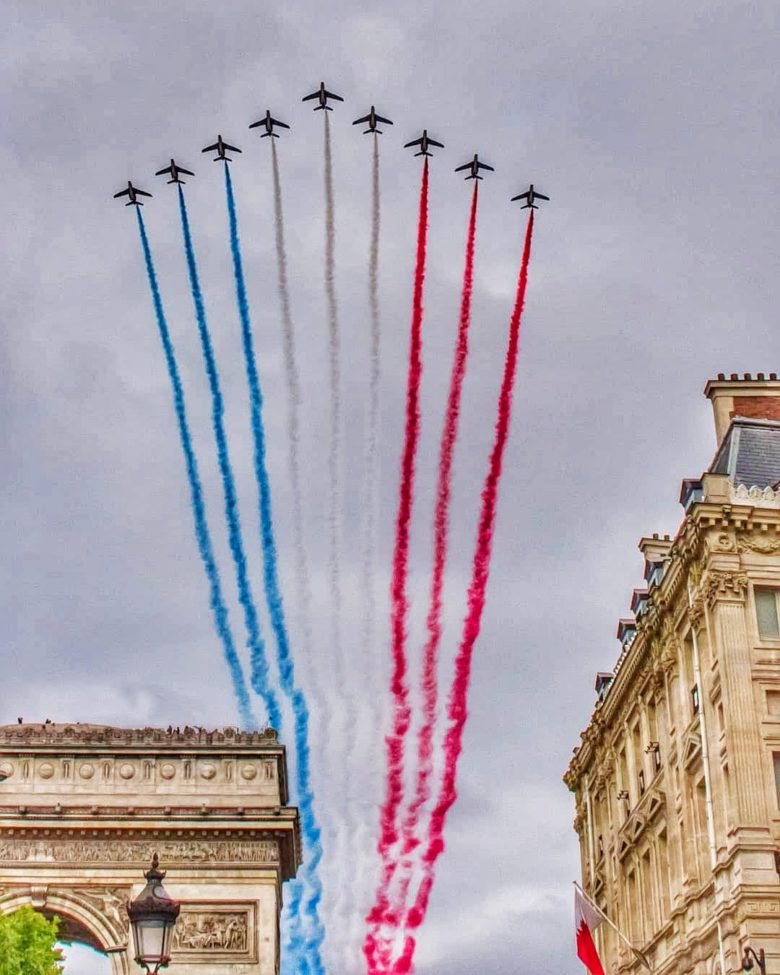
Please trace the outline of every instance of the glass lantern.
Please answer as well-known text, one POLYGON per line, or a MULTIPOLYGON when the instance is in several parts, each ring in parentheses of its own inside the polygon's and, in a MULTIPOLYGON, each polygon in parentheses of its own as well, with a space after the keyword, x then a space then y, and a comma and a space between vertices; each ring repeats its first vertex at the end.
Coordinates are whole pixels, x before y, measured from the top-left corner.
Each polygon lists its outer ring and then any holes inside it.
POLYGON ((155 854, 152 861, 151 869, 144 874, 147 884, 135 900, 128 903, 128 913, 132 928, 136 962, 152 975, 156 975, 160 968, 166 967, 170 961, 170 953, 173 931, 181 906, 170 897, 162 884, 166 872, 159 870, 159 857, 155 854))

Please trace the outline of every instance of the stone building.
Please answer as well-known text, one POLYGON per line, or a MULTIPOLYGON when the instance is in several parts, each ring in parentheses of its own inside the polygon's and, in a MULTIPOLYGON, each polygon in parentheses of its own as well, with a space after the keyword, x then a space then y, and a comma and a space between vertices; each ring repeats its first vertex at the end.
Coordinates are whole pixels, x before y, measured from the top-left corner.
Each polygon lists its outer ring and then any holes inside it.
POLYGON ((125 729, 97 725, 27 724, 0 726, 0 912, 7 913, 27 903, 61 919, 63 938, 87 943, 109 956, 113 975, 141 972, 134 962, 126 905, 144 886, 143 876, 156 852, 168 873, 164 887, 182 906, 174 934, 171 971, 183 975, 276 975, 280 969, 279 921, 283 882, 295 875, 300 859, 298 810, 288 805, 285 751, 274 731, 242 732, 232 728, 209 731, 197 727, 125 729))
MULTIPOLYGON (((575 827, 580 839, 583 888, 645 955, 656 972, 704 975, 740 971, 745 946, 765 950, 768 973, 780 972, 780 463, 780 380, 760 374, 724 377, 708 382, 705 391, 713 406, 718 447, 710 469, 698 479, 684 480, 680 499, 685 515, 675 537, 644 537, 638 544, 644 558, 644 586, 633 591, 631 616, 618 622, 620 652, 613 671, 597 674, 595 709, 563 779, 576 797, 575 827)), ((642 971, 641 963, 603 923, 595 934, 606 972, 642 971)))

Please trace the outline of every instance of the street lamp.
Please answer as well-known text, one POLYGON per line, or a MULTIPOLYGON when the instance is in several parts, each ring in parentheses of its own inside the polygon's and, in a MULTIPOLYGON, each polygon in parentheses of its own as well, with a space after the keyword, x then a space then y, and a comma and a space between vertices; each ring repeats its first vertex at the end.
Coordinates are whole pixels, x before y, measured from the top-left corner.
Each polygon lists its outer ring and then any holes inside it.
POLYGON ((162 884, 166 872, 160 870, 158 856, 155 852, 150 870, 144 874, 147 884, 135 900, 129 902, 127 909, 131 924, 135 949, 135 961, 145 969, 148 975, 157 975, 160 968, 166 967, 170 961, 170 948, 173 929, 180 910, 180 905, 169 896, 162 884))
POLYGON ((752 971, 754 960, 758 967, 761 975, 766 975, 766 968, 765 953, 763 948, 759 949, 758 954, 751 946, 745 946, 742 961, 742 971, 752 971))

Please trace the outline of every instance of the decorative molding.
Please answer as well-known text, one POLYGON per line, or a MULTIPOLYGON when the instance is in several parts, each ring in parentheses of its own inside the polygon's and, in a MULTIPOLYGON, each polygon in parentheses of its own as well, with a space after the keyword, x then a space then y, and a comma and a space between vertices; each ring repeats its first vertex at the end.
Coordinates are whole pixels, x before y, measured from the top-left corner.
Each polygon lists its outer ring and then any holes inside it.
POLYGON ((748 504, 759 507, 776 508, 780 508, 780 491, 775 491, 770 487, 762 488, 756 485, 749 487, 743 484, 735 486, 730 484, 730 490, 731 500, 739 503, 748 504))

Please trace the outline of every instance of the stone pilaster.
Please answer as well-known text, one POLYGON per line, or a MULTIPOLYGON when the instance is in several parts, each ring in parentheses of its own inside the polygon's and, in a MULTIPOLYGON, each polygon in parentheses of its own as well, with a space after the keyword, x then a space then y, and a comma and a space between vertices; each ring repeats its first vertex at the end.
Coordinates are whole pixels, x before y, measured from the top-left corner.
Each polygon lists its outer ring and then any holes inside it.
POLYGON ((736 800, 738 825, 767 827, 767 814, 763 756, 764 747, 757 718, 753 691, 751 649, 745 617, 746 605, 747 577, 741 573, 725 571, 710 571, 705 582, 713 623, 718 635, 719 657, 718 664, 721 676, 729 763, 736 800))

